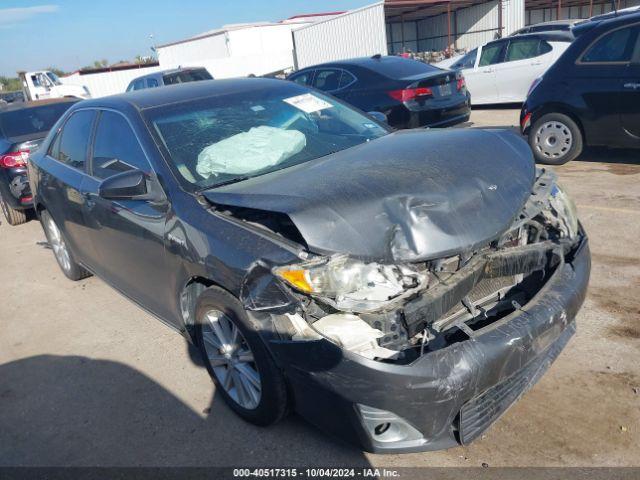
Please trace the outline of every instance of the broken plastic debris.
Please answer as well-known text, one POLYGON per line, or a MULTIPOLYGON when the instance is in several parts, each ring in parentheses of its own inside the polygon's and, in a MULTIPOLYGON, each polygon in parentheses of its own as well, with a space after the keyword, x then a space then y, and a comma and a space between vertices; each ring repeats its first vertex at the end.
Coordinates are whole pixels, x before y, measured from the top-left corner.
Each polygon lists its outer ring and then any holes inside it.
POLYGON ((248 132, 243 132, 232 136, 208 146, 203 149, 198 156, 196 171, 204 178, 221 174, 241 175, 255 172, 280 163, 303 150, 306 145, 306 137, 302 132, 295 130, 288 130, 267 126, 252 127, 248 132))

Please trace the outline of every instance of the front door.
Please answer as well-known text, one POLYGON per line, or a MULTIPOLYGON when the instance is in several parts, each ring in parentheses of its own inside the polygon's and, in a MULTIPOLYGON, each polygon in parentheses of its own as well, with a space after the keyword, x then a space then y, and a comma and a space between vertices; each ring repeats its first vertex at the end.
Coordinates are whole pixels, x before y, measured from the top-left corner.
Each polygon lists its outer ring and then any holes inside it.
POLYGON ((125 117, 118 113, 106 110, 99 113, 92 150, 90 154, 90 179, 85 183, 83 193, 87 200, 85 204, 85 219, 98 259, 96 271, 103 279, 135 301, 143 305, 153 313, 165 319, 172 319, 171 306, 176 299, 167 298, 162 287, 168 276, 164 247, 164 237, 166 218, 169 206, 168 202, 130 199, 114 200, 102 198, 98 195, 100 183, 111 176, 133 169, 142 170, 148 177, 150 182, 158 182, 150 164, 131 126, 125 117))
POLYGON ((635 36, 636 40, 632 62, 626 69, 622 84, 622 104, 620 109, 621 123, 624 129, 629 135, 633 142, 640 144, 640 25, 635 27, 635 36))
POLYGON ((586 125, 586 136, 593 145, 625 145, 634 142, 634 132, 638 133, 638 92, 640 88, 635 86, 640 80, 637 76, 638 66, 632 62, 638 36, 638 26, 632 25, 610 31, 598 39, 576 61, 574 82, 582 94, 584 103, 588 109, 591 119, 586 125))
POLYGON ((496 66, 503 60, 506 41, 490 43, 481 49, 477 66, 473 69, 464 69, 463 73, 465 77, 468 90, 471 96, 471 104, 487 104, 499 102, 499 97, 497 85, 496 66))

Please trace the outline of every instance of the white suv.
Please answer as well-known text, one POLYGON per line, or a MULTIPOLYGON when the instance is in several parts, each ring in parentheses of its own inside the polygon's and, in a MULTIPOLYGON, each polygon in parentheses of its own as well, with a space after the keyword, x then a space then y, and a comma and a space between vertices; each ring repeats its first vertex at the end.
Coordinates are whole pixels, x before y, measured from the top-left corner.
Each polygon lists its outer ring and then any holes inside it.
POLYGON ((529 88, 535 79, 541 76, 560 56, 569 46, 573 38, 568 32, 553 32, 522 35, 495 40, 473 50, 448 67, 453 70, 461 70, 466 80, 466 84, 471 96, 472 104, 522 103, 526 98, 529 88))

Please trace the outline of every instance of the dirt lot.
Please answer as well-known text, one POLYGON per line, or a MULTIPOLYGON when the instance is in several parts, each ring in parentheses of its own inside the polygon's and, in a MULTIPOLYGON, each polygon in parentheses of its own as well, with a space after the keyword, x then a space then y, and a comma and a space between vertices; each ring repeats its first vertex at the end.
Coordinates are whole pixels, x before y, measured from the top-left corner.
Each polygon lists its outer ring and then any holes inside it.
MULTIPOLYGON (((589 295, 578 319, 579 332, 539 384, 474 444, 441 452, 392 456, 367 455, 327 438, 295 416, 267 430, 244 423, 226 407, 184 340, 94 277, 74 284, 63 277, 36 221, 15 228, 0 224, 0 321, 3 329, 0 339, 0 465, 186 465, 283 466, 287 465, 476 466, 486 463, 492 466, 640 466, 640 213, 640 153, 603 151, 588 152, 582 159, 557 169, 562 181, 574 198, 591 241, 593 267, 589 295)), ((508 126, 518 124, 516 110, 473 111, 472 122, 477 126, 508 126)))

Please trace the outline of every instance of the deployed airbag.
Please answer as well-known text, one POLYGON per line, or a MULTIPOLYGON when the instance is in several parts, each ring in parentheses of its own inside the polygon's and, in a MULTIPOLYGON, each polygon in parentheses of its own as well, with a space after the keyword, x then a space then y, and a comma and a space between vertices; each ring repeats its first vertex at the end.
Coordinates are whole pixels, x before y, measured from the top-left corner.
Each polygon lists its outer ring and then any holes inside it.
POLYGON ((227 138, 206 147, 199 153, 196 169, 197 173, 205 178, 222 174, 234 174, 241 175, 255 172, 280 163, 301 151, 306 145, 306 137, 302 132, 295 130, 288 130, 267 126, 259 126, 227 138))

